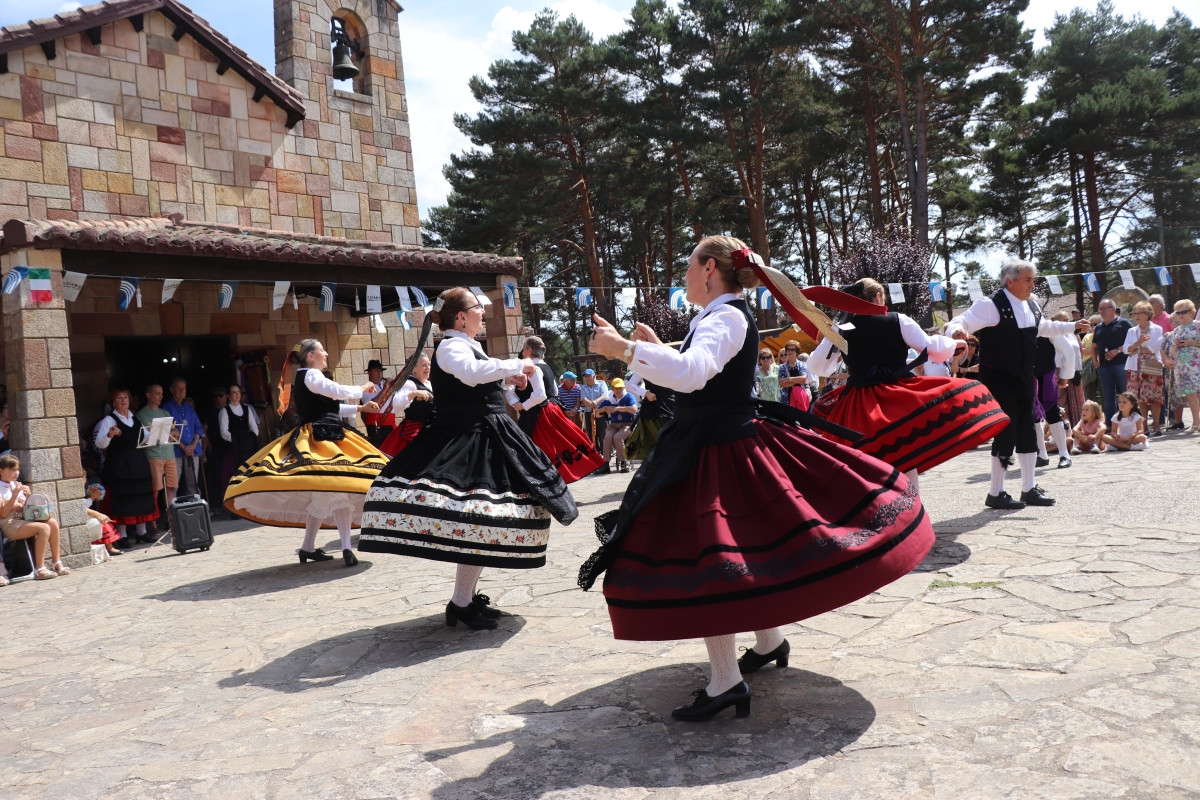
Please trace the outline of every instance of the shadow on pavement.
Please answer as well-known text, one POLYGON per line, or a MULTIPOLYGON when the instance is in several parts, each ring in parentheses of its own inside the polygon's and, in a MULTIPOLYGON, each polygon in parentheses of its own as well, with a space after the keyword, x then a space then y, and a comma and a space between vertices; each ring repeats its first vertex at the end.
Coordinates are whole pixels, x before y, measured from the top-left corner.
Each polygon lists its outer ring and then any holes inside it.
MULTIPOLYGON (((252 685, 289 693, 330 686, 387 669, 404 668, 449 655, 500 647, 525 626, 524 617, 506 616, 499 620, 499 628, 489 631, 473 631, 462 627, 446 628, 443 615, 439 614, 376 627, 352 631, 306 645, 251 672, 238 671, 217 682, 219 686, 226 689, 252 685)), ((421 687, 414 683, 411 689, 415 693, 421 687)))
POLYGON ((930 551, 918 566, 914 568, 913 572, 934 572, 966 562, 970 557, 972 552, 969 547, 956 541, 957 536, 961 531, 944 531, 937 530, 934 544, 930 551))
POLYGON ((583 506, 594 505, 598 505, 608 503, 618 503, 624 498, 625 492, 621 491, 607 494, 595 499, 587 501, 577 501, 577 505, 583 506))
MULTIPOLYGON (((174 587, 158 594, 148 595, 143 598, 164 601, 213 601, 281 592, 352 577, 372 567, 372 562, 361 560, 355 567, 346 568, 340 556, 330 561, 304 564, 292 563, 267 567, 199 581, 174 587)), ((168 550, 169 555, 178 555, 172 550, 168 550)))
POLYGON ((549 706, 535 697, 507 709, 504 713, 525 719, 507 723, 506 727, 518 726, 461 746, 427 751, 426 758, 434 763, 476 750, 495 748, 503 753, 481 773, 434 788, 432 797, 447 800, 488 796, 502 785, 505 796, 527 798, 578 787, 649 788, 722 784, 789 770, 811 760, 832 756, 861 737, 874 722, 876 709, 857 691, 830 677, 797 669, 767 670, 750 678, 753 695, 750 717, 737 720, 729 709, 710 721, 697 724, 672 720, 669 710, 690 700, 689 691, 704 685, 706 670, 699 665, 672 665, 650 669, 594 687, 549 706))

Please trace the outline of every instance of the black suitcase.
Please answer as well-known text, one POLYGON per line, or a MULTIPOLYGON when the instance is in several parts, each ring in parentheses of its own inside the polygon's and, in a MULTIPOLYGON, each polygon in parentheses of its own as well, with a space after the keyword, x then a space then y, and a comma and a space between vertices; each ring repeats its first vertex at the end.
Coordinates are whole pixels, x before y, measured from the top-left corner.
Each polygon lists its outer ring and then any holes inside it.
POLYGON ((214 541, 210 521, 208 503, 196 495, 175 498, 169 509, 172 545, 180 554, 192 549, 209 550, 214 541))

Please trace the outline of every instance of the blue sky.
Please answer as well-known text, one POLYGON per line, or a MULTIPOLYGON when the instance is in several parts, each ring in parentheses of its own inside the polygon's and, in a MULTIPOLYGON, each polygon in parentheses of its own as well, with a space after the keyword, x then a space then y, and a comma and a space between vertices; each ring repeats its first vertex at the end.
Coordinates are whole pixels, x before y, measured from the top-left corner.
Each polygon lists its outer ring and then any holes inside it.
MULTIPOLYGON (((399 18, 411 124, 418 196, 422 219, 429 207, 443 203, 449 187, 440 173, 450 154, 466 149, 470 143, 453 127, 453 114, 478 110, 466 84, 471 76, 485 74, 491 61, 512 56, 511 33, 528 27, 537 12, 549 6, 563 16, 573 13, 599 38, 620 30, 633 0, 507 0, 399 0, 405 9, 399 18)), ((274 69, 272 0, 183 0, 193 10, 265 66, 274 69)), ((0 25, 10 25, 76 7, 81 4, 62 0, 0 0, 0 25)), ((1129 17, 1136 14, 1161 25, 1176 6, 1188 13, 1191 0, 1185 3, 1166 0, 1113 0, 1117 12, 1129 17)), ((1055 13, 1065 13, 1077 5, 1095 6, 1069 0, 1032 0, 1023 21, 1038 32, 1051 24, 1055 13)))

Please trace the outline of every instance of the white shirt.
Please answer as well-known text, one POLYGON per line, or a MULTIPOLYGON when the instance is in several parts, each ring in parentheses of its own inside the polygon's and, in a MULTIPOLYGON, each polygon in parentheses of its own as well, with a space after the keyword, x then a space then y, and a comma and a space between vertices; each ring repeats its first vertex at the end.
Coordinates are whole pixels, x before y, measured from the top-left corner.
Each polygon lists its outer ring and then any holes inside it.
MULTIPOLYGON (((339 401, 348 399, 359 400, 362 396, 362 389, 358 386, 348 386, 337 383, 325 377, 320 370, 313 368, 306 369, 304 381, 306 387, 313 392, 339 401)), ((339 414, 343 416, 355 416, 358 412, 360 406, 356 403, 352 404, 340 403, 339 414)))
POLYGON ((485 360, 478 360, 474 354, 484 355, 482 347, 462 331, 446 330, 442 341, 437 348, 434 356, 440 368, 468 386, 473 386, 496 381, 519 374, 523 371, 521 359, 499 359, 490 357, 485 360))
POLYGON ((404 411, 410 406, 413 401, 415 394, 420 391, 428 391, 432 394, 430 390, 422 390, 420 387, 406 379, 405 383, 397 390, 393 392, 392 396, 385 405, 385 410, 388 405, 392 405, 395 411, 404 411))
MULTIPOLYGON (((94 445, 99 449, 106 449, 112 439, 106 434, 117 424, 111 415, 106 415, 97 426, 94 436, 94 445)), ((121 414, 115 410, 111 413, 116 415, 127 425, 135 425, 133 413, 121 414)))
POLYGON ((12 499, 15 488, 19 482, 0 481, 0 502, 4 502, 6 503, 12 499))
MULTIPOLYGON (((929 362, 945 362, 953 355, 957 342, 948 336, 937 334, 929 335, 913 320, 905 314, 897 314, 902 336, 906 345, 917 353, 927 349, 929 362)), ((807 366, 809 371, 826 378, 836 372, 840 362, 840 352, 836 351, 831 340, 823 339, 808 359, 807 366)), ((935 370, 933 374, 926 370, 926 374, 949 375, 948 370, 935 370)))
MULTIPOLYGON (((978 299, 965 312, 947 323, 946 334, 952 337, 957 331, 971 334, 983 328, 995 326, 1000 323, 1000 313, 990 297, 985 296, 978 299)), ((1014 313, 1014 318, 1019 328, 1033 327, 1035 318, 1026 301, 1019 300, 1006 289, 1004 289, 1014 313)), ((1075 331, 1075 322, 1055 322, 1042 315, 1038 328, 1038 336, 1047 337, 1064 336, 1075 331)))
MULTIPOLYGON (((386 381, 381 381, 374 391, 363 393, 362 400, 366 402, 373 400, 380 394, 386 381)), ((387 400, 385 400, 378 413, 385 415, 389 413, 389 409, 393 403, 400 390, 396 390, 387 400)), ((412 385, 406 381, 405 385, 412 385)))
POLYGON ((229 404, 218 412, 219 433, 225 441, 232 442, 232 437, 229 427, 229 413, 240 418, 245 413, 249 415, 248 421, 250 431, 257 436, 259 432, 259 426, 256 413, 252 407, 240 404, 236 406, 229 404))
POLYGON ((739 296, 732 293, 725 293, 712 300, 691 322, 691 338, 686 353, 664 345, 640 341, 636 345, 632 364, 639 376, 665 387, 684 393, 696 392, 720 372, 744 345, 748 324, 743 312, 725 303, 739 296))
MULTIPOLYGON (((1126 338, 1121 350, 1128 355, 1125 365, 1127 371, 1138 371, 1139 356, 1135 351, 1141 348, 1136 347, 1138 338, 1144 333, 1135 323, 1127 333, 1126 338)), ((1161 350, 1164 336, 1162 327, 1154 323, 1149 323, 1148 331, 1150 338, 1143 346, 1149 349, 1161 361, 1161 350)))
POLYGON ((1050 340, 1054 346, 1056 352, 1055 363, 1060 379, 1068 380, 1074 377, 1082 368, 1082 359, 1080 342, 1078 338, 1074 336, 1056 337, 1050 340))
MULTIPOLYGON (((534 408, 547 400, 548 396, 544 383, 542 370, 538 369, 531 375, 527 376, 532 388, 532 394, 524 401, 520 401, 516 393, 516 388, 512 386, 506 387, 505 396, 508 403, 514 406, 520 402, 524 411, 534 408)), ((535 365, 540 360, 535 360, 535 365)))
POLYGON ((647 390, 645 384, 644 379, 637 373, 633 371, 625 381, 625 386, 627 393, 631 394, 640 401, 644 399, 647 390))

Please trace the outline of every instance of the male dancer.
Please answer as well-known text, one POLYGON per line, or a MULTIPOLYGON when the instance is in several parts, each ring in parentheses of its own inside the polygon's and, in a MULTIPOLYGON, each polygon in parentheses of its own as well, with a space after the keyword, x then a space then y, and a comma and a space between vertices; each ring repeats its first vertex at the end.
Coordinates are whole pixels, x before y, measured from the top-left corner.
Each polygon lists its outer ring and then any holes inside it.
POLYGON ((1074 330, 1088 330, 1089 322, 1053 322, 1043 317, 1037 302, 1031 299, 1037 269, 1027 261, 1009 260, 1002 266, 999 277, 1004 287, 991 296, 977 299, 968 310, 948 324, 947 334, 962 339, 974 333, 980 342, 980 378, 1012 422, 993 439, 991 452, 993 456, 991 486, 984 505, 997 509, 1020 509, 1027 505, 1048 506, 1056 502, 1035 484, 1037 447, 1034 423, 1034 369, 1038 336, 1050 337, 1070 335, 1074 330), (1004 489, 1005 472, 1015 448, 1023 482, 1020 500, 1013 499, 1004 489))

